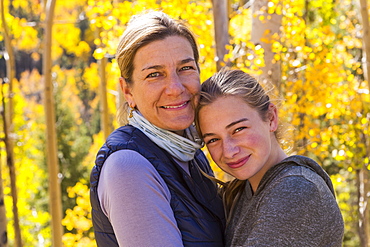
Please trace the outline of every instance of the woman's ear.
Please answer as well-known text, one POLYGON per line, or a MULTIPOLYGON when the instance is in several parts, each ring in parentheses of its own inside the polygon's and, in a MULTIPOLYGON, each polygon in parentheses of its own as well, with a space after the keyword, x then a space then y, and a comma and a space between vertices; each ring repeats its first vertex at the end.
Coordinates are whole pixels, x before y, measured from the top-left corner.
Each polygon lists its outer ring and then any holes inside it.
POLYGON ((122 77, 120 77, 119 80, 120 85, 123 95, 125 98, 130 107, 134 108, 136 106, 132 92, 132 88, 130 87, 129 83, 127 83, 126 79, 125 79, 122 77))
POLYGON ((269 108, 269 112, 268 117, 269 115, 270 128, 270 132, 273 132, 277 130, 278 126, 278 117, 277 108, 274 104, 270 103, 269 108))

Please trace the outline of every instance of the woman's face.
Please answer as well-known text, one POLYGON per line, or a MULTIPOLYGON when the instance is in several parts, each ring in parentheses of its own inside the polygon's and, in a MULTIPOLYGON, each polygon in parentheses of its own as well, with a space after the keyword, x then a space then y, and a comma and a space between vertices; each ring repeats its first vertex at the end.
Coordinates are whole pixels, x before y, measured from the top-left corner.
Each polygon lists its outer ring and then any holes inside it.
POLYGON ((199 97, 195 95, 200 91, 200 79, 192 48, 190 44, 185 38, 178 36, 170 36, 162 40, 154 41, 140 48, 137 52, 134 58, 134 67, 132 79, 132 86, 129 86, 123 78, 120 78, 121 87, 126 98, 131 107, 136 107, 147 120, 158 127, 181 134, 183 130, 190 126, 194 119, 194 107, 199 97))
POLYGON ((252 185, 258 186, 260 180, 267 170, 274 164, 273 155, 276 148, 273 143, 274 133, 277 127, 277 118, 275 106, 271 103, 269 109, 270 113, 267 121, 263 121, 258 112, 252 108, 244 101, 240 98, 236 96, 221 97, 212 103, 202 108, 199 113, 199 126, 208 149, 214 161, 221 169, 239 179, 244 180, 248 179, 252 185))

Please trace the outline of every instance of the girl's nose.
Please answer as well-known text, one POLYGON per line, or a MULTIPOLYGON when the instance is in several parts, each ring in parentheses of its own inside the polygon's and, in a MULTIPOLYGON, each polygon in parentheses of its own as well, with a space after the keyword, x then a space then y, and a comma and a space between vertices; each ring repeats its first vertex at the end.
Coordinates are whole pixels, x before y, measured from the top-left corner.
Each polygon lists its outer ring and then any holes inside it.
POLYGON ((239 148, 237 144, 231 139, 226 139, 223 143, 223 153, 225 158, 232 158, 239 152, 239 148))

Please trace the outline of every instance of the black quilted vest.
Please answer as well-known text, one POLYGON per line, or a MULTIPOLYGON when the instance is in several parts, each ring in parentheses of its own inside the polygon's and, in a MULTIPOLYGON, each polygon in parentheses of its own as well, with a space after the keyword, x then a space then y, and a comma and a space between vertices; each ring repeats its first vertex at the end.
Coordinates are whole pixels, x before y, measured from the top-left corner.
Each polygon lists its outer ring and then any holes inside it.
POLYGON ((214 183, 200 174, 199 170, 196 169, 195 162, 204 171, 209 174, 213 174, 203 153, 199 149, 195 156, 195 159, 191 161, 189 169, 197 174, 192 173, 191 177, 178 165, 169 154, 154 143, 138 129, 128 125, 119 128, 110 135, 107 140, 98 153, 90 178, 90 199, 92 207, 92 218, 96 241, 99 247, 113 247, 118 245, 113 229, 108 219, 104 214, 100 206, 97 190, 101 168, 109 155, 118 150, 124 149, 128 149, 136 151, 149 160, 167 184, 171 194, 171 207, 174 212, 177 223, 182 235, 184 246, 220 247, 224 245, 223 233, 225 224, 224 213, 221 199, 217 194, 216 187, 214 183), (192 177, 200 178, 196 181, 192 177))

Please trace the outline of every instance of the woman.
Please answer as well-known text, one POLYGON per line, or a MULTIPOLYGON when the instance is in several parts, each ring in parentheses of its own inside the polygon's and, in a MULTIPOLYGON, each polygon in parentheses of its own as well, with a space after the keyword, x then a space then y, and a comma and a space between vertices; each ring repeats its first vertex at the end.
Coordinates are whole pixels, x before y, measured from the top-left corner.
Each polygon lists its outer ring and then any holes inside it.
POLYGON ((200 141, 192 124, 194 120, 194 108, 197 103, 200 85, 198 61, 199 57, 198 50, 194 36, 185 25, 170 18, 162 12, 149 12, 149 13, 133 17, 121 38, 117 51, 116 58, 121 72, 120 85, 126 101, 121 117, 129 123, 114 131, 108 138, 98 154, 91 176, 91 190, 92 217, 96 240, 99 246, 223 246, 224 216, 222 201, 218 195, 216 184, 201 176, 199 168, 212 176, 212 171, 204 155, 200 150, 200 141))
POLYGON ((214 161, 222 170, 236 178, 230 184, 226 185, 224 198, 228 217, 226 232, 226 246, 341 246, 344 229, 343 219, 335 199, 333 187, 329 177, 317 163, 306 157, 296 155, 288 157, 280 146, 276 134, 278 127, 278 116, 276 106, 270 102, 269 97, 254 78, 240 70, 230 70, 224 69, 207 80, 202 84, 201 95, 196 113, 196 121, 199 131, 214 161))

